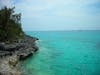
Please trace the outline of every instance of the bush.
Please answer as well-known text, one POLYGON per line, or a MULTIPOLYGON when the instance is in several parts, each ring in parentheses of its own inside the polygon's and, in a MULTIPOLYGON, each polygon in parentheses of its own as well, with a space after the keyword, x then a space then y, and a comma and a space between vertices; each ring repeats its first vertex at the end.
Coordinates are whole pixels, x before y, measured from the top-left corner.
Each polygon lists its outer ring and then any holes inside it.
POLYGON ((24 32, 22 31, 21 24, 21 14, 19 13, 20 14, 15 14, 14 12, 14 8, 9 8, 5 7, 1 9, 0 12, 0 41, 9 41, 16 40, 20 38, 23 38, 24 32))

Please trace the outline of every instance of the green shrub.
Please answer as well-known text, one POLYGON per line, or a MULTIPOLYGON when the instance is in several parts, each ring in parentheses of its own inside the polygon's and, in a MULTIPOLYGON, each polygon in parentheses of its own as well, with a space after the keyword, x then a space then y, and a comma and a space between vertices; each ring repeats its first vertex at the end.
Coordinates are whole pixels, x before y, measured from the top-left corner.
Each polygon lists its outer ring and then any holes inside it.
POLYGON ((20 14, 15 14, 14 12, 14 8, 9 8, 5 7, 1 9, 0 12, 0 41, 9 41, 16 40, 20 38, 23 38, 24 32, 22 31, 21 24, 21 14, 19 13, 20 14))

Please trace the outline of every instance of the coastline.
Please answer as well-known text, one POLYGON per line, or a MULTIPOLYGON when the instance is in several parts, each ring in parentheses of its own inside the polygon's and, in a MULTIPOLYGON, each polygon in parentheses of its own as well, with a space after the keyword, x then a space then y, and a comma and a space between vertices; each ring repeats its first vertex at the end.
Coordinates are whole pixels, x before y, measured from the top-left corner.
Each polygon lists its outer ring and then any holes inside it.
POLYGON ((22 75, 22 74, 19 67, 17 67, 21 65, 17 64, 21 61, 19 60, 24 60, 35 53, 38 49, 38 47, 36 45, 35 41, 39 40, 37 39, 39 38, 28 36, 29 35, 24 35, 24 38, 22 39, 17 40, 13 43, 7 44, 3 42, 4 43, 0 43, 0 75, 22 75))

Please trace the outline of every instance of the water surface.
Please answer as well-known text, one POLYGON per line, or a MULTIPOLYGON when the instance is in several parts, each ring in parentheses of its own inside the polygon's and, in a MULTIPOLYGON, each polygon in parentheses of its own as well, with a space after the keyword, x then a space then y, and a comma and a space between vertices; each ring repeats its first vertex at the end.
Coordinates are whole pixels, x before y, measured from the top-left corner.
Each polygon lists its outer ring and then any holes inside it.
POLYGON ((39 47, 40 48, 38 52, 30 58, 23 62, 22 68, 25 75, 100 75, 100 31, 42 31, 34 32, 30 31, 32 32, 25 32, 29 35, 37 37, 40 39, 37 43, 37 44, 39 47))

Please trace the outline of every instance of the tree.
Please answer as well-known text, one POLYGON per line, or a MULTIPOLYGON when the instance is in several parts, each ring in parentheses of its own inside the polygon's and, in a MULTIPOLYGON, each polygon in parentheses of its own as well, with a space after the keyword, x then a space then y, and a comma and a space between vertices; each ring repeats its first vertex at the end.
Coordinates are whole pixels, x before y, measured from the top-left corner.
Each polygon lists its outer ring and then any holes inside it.
POLYGON ((17 14, 15 14, 14 9, 16 7, 10 8, 5 7, 1 9, 0 12, 0 41, 4 41, 18 39, 24 36, 22 35, 24 34, 21 27, 21 13, 17 14))

